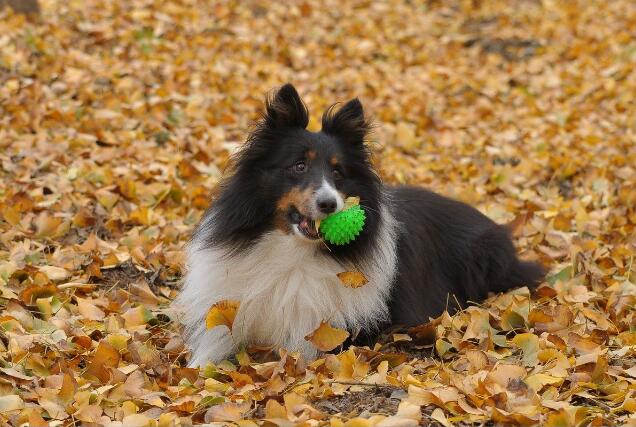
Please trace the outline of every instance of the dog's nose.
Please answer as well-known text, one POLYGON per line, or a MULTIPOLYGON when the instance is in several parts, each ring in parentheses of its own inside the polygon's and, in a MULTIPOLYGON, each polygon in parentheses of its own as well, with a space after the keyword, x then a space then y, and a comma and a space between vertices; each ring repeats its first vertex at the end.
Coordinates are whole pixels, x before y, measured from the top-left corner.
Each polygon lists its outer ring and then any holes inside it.
POLYGON ((337 205, 337 201, 335 198, 331 197, 327 197, 325 198, 321 198, 317 200, 318 209, 323 213, 326 214, 331 214, 331 213, 335 212, 337 205))

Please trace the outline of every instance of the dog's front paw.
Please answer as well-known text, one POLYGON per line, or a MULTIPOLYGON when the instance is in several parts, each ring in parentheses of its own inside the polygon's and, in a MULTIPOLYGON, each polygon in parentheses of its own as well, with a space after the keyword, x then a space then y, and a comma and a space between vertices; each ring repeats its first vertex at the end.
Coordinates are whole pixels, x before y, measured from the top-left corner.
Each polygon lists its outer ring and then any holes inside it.
POLYGON ((191 356, 187 366, 192 367, 203 367, 209 362, 218 362, 228 358, 234 354, 237 348, 228 329, 223 327, 218 327, 211 329, 206 329, 204 327, 195 332, 191 330, 190 334, 186 329, 186 344, 191 352, 191 356))

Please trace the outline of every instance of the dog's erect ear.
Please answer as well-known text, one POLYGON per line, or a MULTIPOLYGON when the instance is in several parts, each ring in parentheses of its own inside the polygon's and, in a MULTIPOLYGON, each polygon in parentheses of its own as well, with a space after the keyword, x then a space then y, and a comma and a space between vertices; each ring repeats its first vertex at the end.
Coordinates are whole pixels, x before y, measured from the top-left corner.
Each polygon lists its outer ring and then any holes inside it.
POLYGON ((298 93, 292 84, 287 83, 272 95, 268 96, 265 103, 266 110, 264 119, 266 126, 273 129, 280 128, 300 128, 304 129, 308 125, 309 117, 308 110, 298 93))
POLYGON ((363 108, 361 102, 356 98, 349 101, 336 111, 335 110, 336 105, 331 106, 323 115, 322 120, 322 132, 339 137, 346 141, 357 144, 362 144, 366 136, 370 129, 370 122, 365 119, 363 108))

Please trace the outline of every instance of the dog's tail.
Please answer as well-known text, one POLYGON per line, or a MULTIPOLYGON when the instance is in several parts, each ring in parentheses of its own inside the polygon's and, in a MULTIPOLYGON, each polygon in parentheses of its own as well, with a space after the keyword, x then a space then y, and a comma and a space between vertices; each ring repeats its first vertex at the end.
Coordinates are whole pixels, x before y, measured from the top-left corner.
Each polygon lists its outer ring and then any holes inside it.
POLYGON ((546 272, 543 266, 537 262, 520 260, 507 230, 502 227, 498 227, 485 234, 478 242, 478 248, 481 252, 481 270, 484 274, 487 290, 491 292, 505 292, 511 289, 524 286, 532 289, 539 285, 544 279, 546 272))

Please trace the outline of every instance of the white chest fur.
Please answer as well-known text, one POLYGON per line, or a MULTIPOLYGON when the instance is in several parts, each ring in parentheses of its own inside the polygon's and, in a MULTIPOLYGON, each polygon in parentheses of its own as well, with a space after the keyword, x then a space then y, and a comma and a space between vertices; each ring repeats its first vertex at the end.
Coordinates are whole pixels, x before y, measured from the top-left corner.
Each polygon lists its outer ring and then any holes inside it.
POLYGON ((355 289, 344 287, 336 275, 353 267, 340 264, 322 252, 317 244, 277 231, 266 234, 251 248, 229 257, 224 250, 217 248, 205 248, 200 241, 194 240, 188 250, 187 272, 181 293, 175 302, 183 315, 186 342, 192 351, 191 366, 204 365, 208 360, 217 361, 229 356, 241 343, 267 345, 301 351, 308 358, 315 357, 318 351, 303 338, 316 329, 323 320, 333 325, 353 331, 374 326, 387 318, 387 302, 396 266, 395 222, 384 207, 377 243, 369 252, 367 261, 358 267, 369 280, 368 285, 355 289), (208 330, 205 326, 205 314, 213 304, 224 299, 240 300, 240 306, 231 334, 226 327, 218 327, 208 330))

